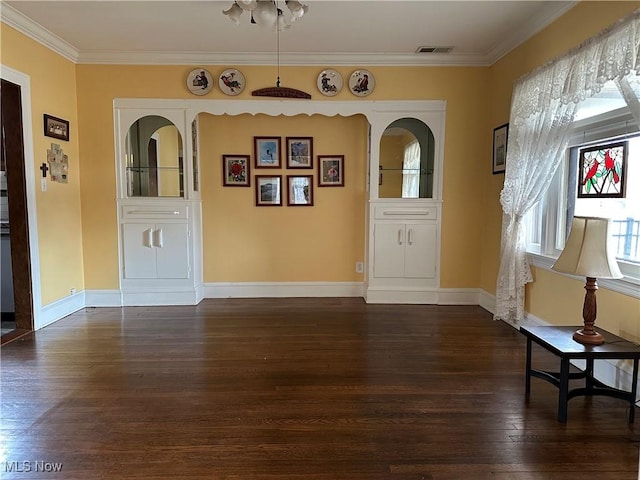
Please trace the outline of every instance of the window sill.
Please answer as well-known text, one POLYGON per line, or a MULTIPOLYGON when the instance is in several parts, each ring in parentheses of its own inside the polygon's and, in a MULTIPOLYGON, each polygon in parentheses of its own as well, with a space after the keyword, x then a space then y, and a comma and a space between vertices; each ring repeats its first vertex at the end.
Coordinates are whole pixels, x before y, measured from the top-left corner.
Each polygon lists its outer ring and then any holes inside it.
MULTIPOLYGON (((636 298, 640 298, 640 279, 626 276, 621 279, 597 279, 598 287, 610 290, 636 298)), ((551 266, 555 263, 555 258, 550 257, 534 253, 528 252, 529 263, 533 266, 547 270, 551 270, 551 266)), ((584 278, 571 275, 561 274, 576 279, 584 280, 584 278)))

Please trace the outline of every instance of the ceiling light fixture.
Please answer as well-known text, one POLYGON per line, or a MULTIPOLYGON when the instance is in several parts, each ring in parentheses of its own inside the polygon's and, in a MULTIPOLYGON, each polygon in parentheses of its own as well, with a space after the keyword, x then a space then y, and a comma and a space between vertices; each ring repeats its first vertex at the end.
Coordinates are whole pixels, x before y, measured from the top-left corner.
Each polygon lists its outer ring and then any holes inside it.
POLYGON ((310 99, 311 95, 306 92, 292 88, 282 87, 280 79, 280 31, 290 27, 291 22, 295 21, 305 15, 309 8, 296 0, 288 0, 284 2, 288 10, 286 14, 283 9, 278 6, 278 0, 236 0, 229 9, 223 10, 223 14, 228 16, 230 20, 239 25, 242 13, 246 10, 251 13, 251 23, 276 31, 276 57, 277 71, 276 86, 259 89, 252 92, 252 96, 260 96, 286 98, 297 98, 310 99))
POLYGON ((289 13, 285 14, 285 9, 278 7, 278 1, 274 0, 235 0, 229 9, 221 11, 223 14, 228 16, 230 20, 237 24, 240 24, 240 17, 245 10, 250 12, 251 16, 251 22, 260 26, 275 29, 282 30, 290 27, 291 23, 303 17, 307 12, 309 7, 296 0, 287 0, 284 2, 289 13))

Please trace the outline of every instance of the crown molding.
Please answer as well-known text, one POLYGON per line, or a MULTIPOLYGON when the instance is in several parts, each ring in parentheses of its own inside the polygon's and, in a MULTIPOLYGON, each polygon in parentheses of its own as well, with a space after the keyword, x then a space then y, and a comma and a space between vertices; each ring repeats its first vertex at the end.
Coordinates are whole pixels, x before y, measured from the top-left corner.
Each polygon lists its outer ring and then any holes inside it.
POLYGON ((515 30, 515 33, 507 37, 492 48, 486 57, 487 65, 492 65, 513 50, 538 33, 575 6, 579 1, 566 2, 568 3, 552 2, 548 2, 543 10, 531 17, 519 28, 515 30))
POLYGON ((17 30, 21 33, 34 40, 76 64, 80 52, 70 44, 32 20, 27 17, 6 3, 0 1, 0 18, 1 22, 17 30))
MULTIPOLYGON (((285 53, 280 52, 280 65, 288 66, 313 66, 339 65, 350 66, 356 65, 379 66, 490 66, 485 56, 466 54, 362 54, 340 53, 307 54, 285 53)), ((249 54, 208 52, 135 52, 113 51, 111 52, 81 52, 78 56, 76 63, 85 64, 163 65, 276 65, 276 56, 275 52, 263 54, 253 53, 249 54)))
MULTIPOLYGON (((515 34, 505 39, 485 54, 471 54, 462 52, 442 53, 416 53, 400 54, 378 53, 361 54, 351 53, 331 53, 309 54, 280 52, 280 64, 292 66, 324 66, 328 65, 343 66, 363 65, 372 66, 465 66, 488 67, 575 6, 576 2, 566 3, 549 2, 548 6, 541 12, 527 21, 515 34)), ((0 1, 0 20, 25 35, 76 64, 168 65, 272 65, 276 63, 275 53, 253 53, 247 54, 211 52, 142 52, 120 51, 80 51, 75 47, 5 3, 0 1)))

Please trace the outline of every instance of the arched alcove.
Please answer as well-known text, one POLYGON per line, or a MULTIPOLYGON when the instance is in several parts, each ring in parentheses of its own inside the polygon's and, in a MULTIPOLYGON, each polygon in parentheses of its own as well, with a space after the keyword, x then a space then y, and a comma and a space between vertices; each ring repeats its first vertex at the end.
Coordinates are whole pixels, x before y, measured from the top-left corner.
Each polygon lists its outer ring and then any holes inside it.
POLYGON ((175 125, 169 120, 164 117, 156 115, 147 115, 135 121, 129 129, 125 139, 126 183, 127 197, 182 197, 184 193, 183 176, 183 144, 181 135, 175 125))
POLYGON ((434 150, 434 139, 433 134, 427 125, 415 118, 402 118, 391 123, 385 130, 381 139, 380 154, 379 176, 378 181, 380 198, 433 198, 434 150))

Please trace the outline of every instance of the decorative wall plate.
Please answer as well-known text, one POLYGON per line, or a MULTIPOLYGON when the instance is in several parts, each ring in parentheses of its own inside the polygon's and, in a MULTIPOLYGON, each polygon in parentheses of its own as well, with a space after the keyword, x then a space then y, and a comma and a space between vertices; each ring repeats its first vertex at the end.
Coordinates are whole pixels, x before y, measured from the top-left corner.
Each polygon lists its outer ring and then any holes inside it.
POLYGON ((186 82, 188 90, 192 93, 200 96, 209 93, 213 87, 213 78, 207 70, 200 68, 198 68, 193 70, 188 74, 186 82))
POLYGON ((351 74, 349 81, 349 88, 352 93, 357 96, 366 96, 373 92, 375 85, 375 79, 371 72, 367 70, 356 70, 351 74))
POLYGON ((245 78, 243 74, 238 70, 234 69, 226 69, 220 74, 219 79, 219 86, 222 92, 228 95, 234 96, 240 94, 244 90, 245 86, 245 78))
POLYGON ((317 85, 318 89, 323 95, 328 96, 335 96, 342 90, 343 86, 343 79, 340 73, 335 70, 331 69, 327 69, 322 71, 319 75, 317 79, 317 85))

